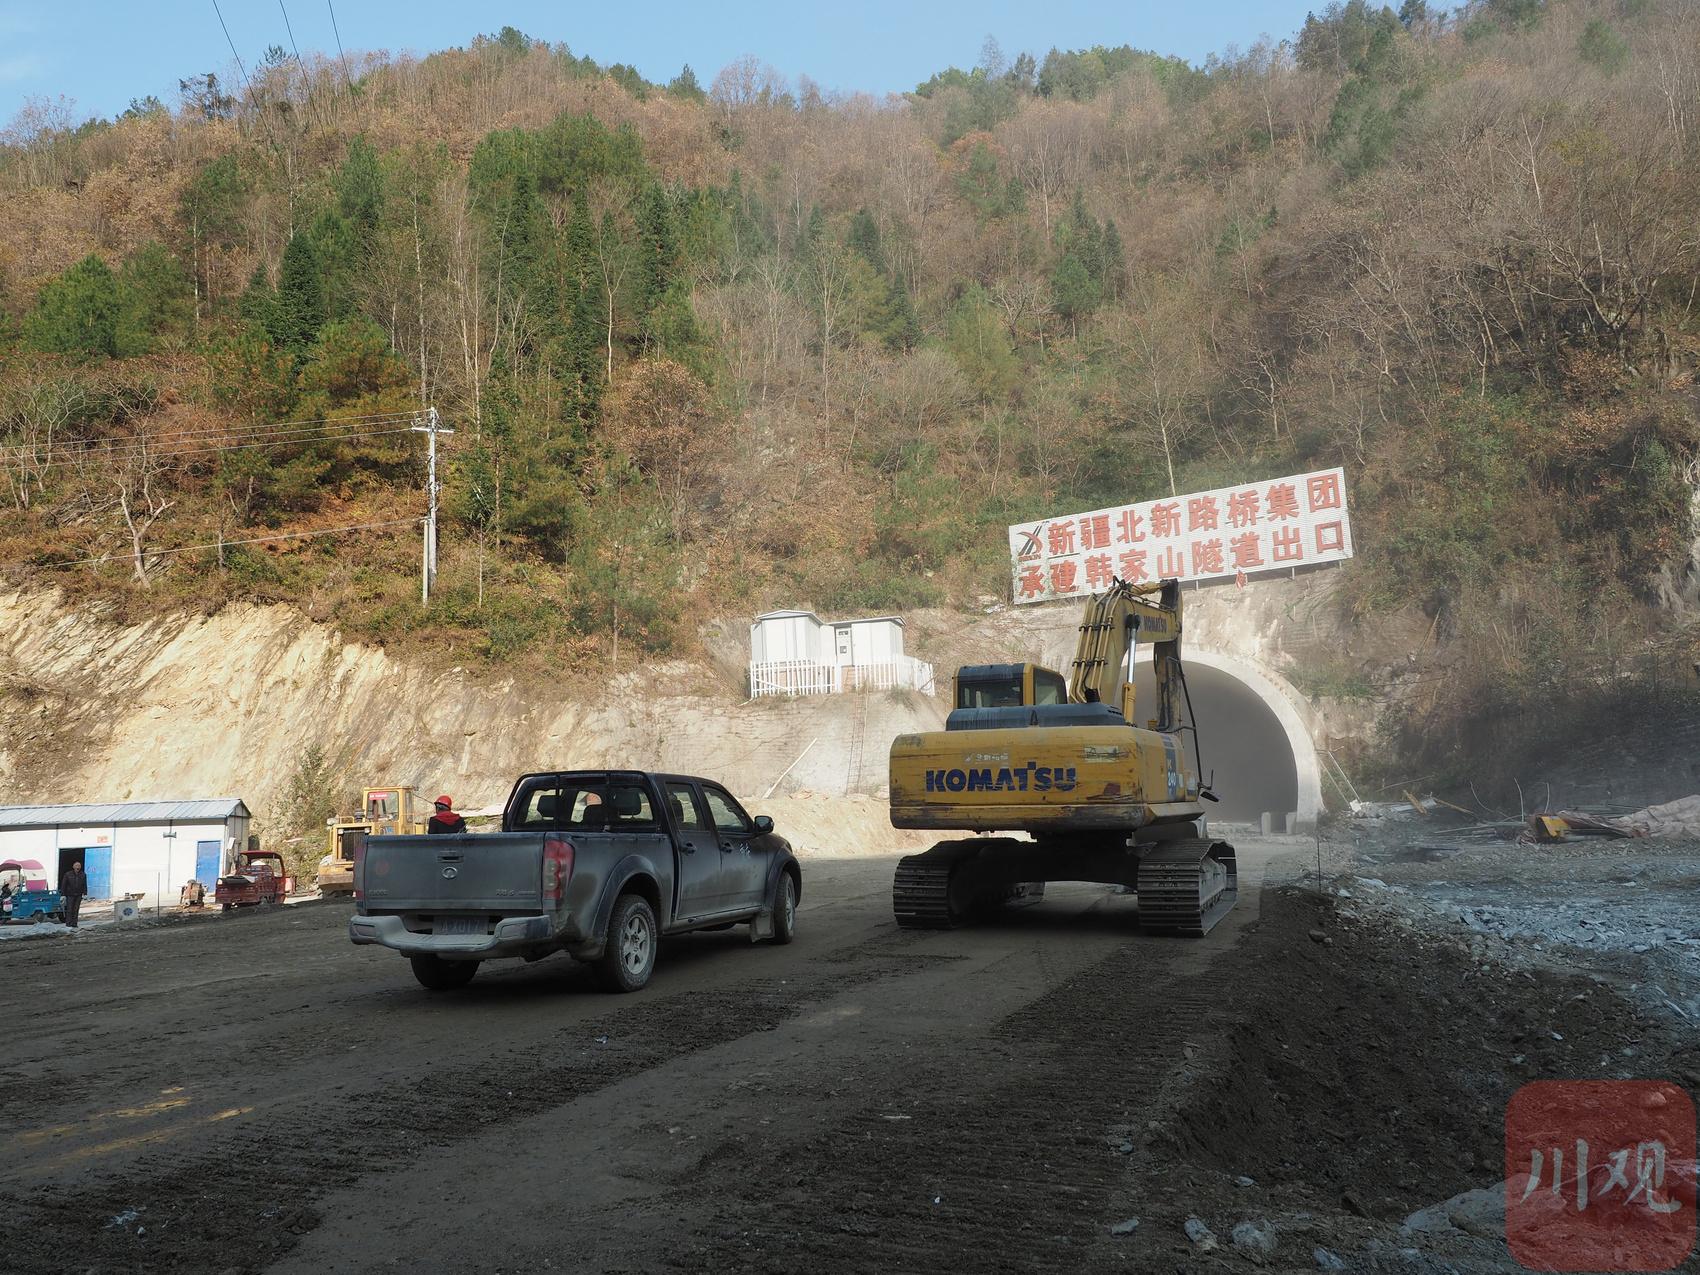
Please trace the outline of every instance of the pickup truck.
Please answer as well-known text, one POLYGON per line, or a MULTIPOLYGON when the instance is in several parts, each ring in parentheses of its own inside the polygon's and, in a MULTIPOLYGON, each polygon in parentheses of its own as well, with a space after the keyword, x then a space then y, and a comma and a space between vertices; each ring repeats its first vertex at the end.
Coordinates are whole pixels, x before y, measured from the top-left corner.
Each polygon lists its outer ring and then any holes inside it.
POLYGON ((353 876, 355 912, 348 925, 353 944, 380 944, 408 956, 418 982, 434 991, 464 987, 485 960, 514 957, 533 962, 560 950, 595 966, 608 989, 628 993, 647 985, 662 935, 749 923, 752 941, 792 942, 801 887, 800 865, 768 816, 751 817, 723 786, 701 778, 632 771, 563 771, 522 775, 507 801, 499 833, 371 836, 355 847, 353 876))

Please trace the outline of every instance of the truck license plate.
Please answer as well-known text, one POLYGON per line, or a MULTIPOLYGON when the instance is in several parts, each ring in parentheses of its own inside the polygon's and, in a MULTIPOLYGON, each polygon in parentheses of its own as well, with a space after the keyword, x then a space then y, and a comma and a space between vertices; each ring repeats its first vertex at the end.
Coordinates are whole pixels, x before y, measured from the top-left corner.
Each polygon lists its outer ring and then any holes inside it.
POLYGON ((486 928, 486 923, 482 917, 449 917, 437 919, 433 927, 433 933, 444 935, 460 935, 483 934, 486 928))

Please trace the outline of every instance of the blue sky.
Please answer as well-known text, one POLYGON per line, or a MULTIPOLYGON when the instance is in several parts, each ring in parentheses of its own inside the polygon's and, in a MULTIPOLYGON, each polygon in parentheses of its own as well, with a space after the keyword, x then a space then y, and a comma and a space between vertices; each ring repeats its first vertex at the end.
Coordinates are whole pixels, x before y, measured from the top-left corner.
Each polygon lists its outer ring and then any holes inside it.
MULTIPOLYGON (((1247 47, 1262 33, 1290 37, 1319 0, 1211 0, 1174 3, 1098 0, 900 2, 873 0, 833 7, 766 0, 581 4, 518 0, 489 5, 453 0, 331 0, 345 49, 427 52, 459 44, 508 24, 606 63, 629 62, 651 80, 668 80, 688 61, 706 87, 719 67, 750 52, 792 77, 806 73, 828 90, 905 91, 945 65, 973 66, 987 34, 996 36, 1006 53, 1128 43, 1197 61, 1232 44, 1247 47)), ((175 104, 178 80, 210 69, 225 75, 234 62, 210 0, 0 0, 0 123, 11 118, 28 97, 64 95, 74 100, 80 115, 112 115, 147 93, 175 104)), ((217 0, 238 52, 251 65, 271 43, 288 47, 284 9, 303 56, 311 50, 335 53, 328 0, 224 0, 217 0)))

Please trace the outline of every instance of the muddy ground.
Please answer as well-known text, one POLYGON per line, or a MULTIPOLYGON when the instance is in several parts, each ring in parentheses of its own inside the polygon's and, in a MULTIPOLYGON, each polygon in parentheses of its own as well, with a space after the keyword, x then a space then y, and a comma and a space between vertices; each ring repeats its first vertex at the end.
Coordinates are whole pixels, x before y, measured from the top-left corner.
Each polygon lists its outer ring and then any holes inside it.
POLYGON ((13 1271, 696 1270, 1232 1270, 1495 1271, 1515 1268, 1497 1236, 1403 1231, 1412 1211, 1503 1178, 1504 1102, 1525 1079, 1622 1074, 1670 1078, 1700 1089, 1700 1047, 1680 1013, 1692 916, 1680 884, 1700 871, 1692 846, 1658 860, 1631 849, 1472 848, 1436 861, 1407 853, 1421 833, 1338 839, 1325 848, 1324 883, 1301 879, 1315 852, 1299 842, 1243 841, 1242 906, 1203 941, 1141 935, 1135 900, 1094 887, 1054 887, 1046 900, 972 932, 904 934, 889 919, 890 858, 808 859, 798 943, 752 947, 739 930, 669 941, 650 990, 611 998, 566 960, 489 968, 463 993, 426 994, 395 955, 345 942, 346 903, 95 932, 0 947, 1 1214, 11 1237, 0 1264, 13 1271), (1472 897, 1603 894, 1627 870, 1674 934, 1640 951, 1507 936, 1468 921, 1472 897), (1190 1218, 1209 1226, 1216 1246, 1187 1237, 1190 1218))

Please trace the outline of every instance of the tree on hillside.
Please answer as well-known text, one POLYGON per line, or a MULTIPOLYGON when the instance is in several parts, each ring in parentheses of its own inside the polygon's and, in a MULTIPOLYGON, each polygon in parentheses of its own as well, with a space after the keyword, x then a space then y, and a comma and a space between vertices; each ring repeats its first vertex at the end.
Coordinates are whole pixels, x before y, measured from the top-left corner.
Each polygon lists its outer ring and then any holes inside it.
POLYGON ((384 180, 376 153, 363 134, 350 141, 347 157, 336 174, 337 212, 350 224, 361 239, 368 240, 376 230, 383 212, 385 193, 384 180))
POLYGON ((1052 277, 1053 304, 1056 312, 1070 324, 1071 331, 1078 333, 1079 319, 1097 307, 1101 298, 1098 287, 1079 255, 1073 251, 1066 251, 1059 260, 1052 277))
POLYGON ((208 123, 231 118, 235 113, 236 99, 223 91, 216 72, 208 72, 179 81, 179 90, 184 111, 208 123))
POLYGON ((564 324, 559 344, 561 372, 571 414, 586 425, 594 421, 605 383, 602 334, 603 312, 601 271, 586 191, 581 188, 575 197, 572 212, 561 248, 564 324))
POLYGON ((35 350, 81 357, 100 355, 110 357, 117 355, 120 308, 118 284, 110 269, 96 256, 90 255, 42 288, 34 311, 27 317, 24 327, 25 339, 35 350))
POLYGON ((201 317, 203 293, 208 301, 217 304, 224 275, 220 267, 220 257, 230 252, 241 240, 246 228, 244 218, 250 189, 234 153, 224 155, 203 167, 184 188, 179 215, 188 234, 191 271, 195 286, 197 320, 201 317))
MULTIPOLYGON (((305 394, 323 396, 323 410, 357 407, 368 412, 404 410, 413 406, 409 392, 412 382, 406 365, 395 355, 383 330, 367 318, 356 318, 327 324, 320 333, 301 372, 301 387, 305 394)), ((308 410, 319 411, 320 404, 308 404, 308 410)))
POLYGON ((679 75, 667 84, 667 91, 670 95, 684 99, 698 102, 706 100, 706 91, 701 87, 693 70, 687 62, 683 67, 679 75))
POLYGON ((176 257, 156 241, 150 241, 123 263, 118 278, 119 312, 116 336, 117 353, 124 358, 147 353, 161 343, 187 338, 193 323, 193 285, 176 257))
POLYGON ((277 345, 295 356, 298 361, 304 359, 325 321, 325 307, 319 258, 308 235, 298 233, 290 241, 283 254, 274 305, 274 335, 277 345))
POLYGON ((705 477, 700 461, 715 445, 709 393, 703 382, 682 365, 667 359, 640 360, 609 399, 606 415, 609 441, 628 454, 644 474, 654 480, 663 497, 675 535, 681 534, 692 485, 705 477))

